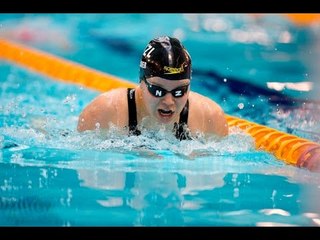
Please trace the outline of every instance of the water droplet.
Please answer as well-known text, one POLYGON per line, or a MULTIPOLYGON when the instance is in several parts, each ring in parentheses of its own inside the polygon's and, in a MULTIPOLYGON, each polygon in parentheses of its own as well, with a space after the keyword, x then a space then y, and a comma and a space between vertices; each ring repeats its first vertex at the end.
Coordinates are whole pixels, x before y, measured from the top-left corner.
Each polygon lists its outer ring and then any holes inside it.
POLYGON ((244 108, 244 104, 243 103, 239 103, 238 106, 239 109, 243 109, 244 108))

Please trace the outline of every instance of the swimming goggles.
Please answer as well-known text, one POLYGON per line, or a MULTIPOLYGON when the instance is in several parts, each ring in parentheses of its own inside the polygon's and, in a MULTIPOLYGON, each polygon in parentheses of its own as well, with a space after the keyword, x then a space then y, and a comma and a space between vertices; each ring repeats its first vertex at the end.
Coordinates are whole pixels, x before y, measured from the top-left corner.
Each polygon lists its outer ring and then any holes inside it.
POLYGON ((166 95, 168 93, 170 93, 174 96, 172 97, 179 98, 184 96, 184 95, 188 90, 188 88, 190 84, 183 86, 178 87, 170 91, 167 90, 162 88, 162 87, 155 85, 152 84, 147 81, 146 78, 143 78, 143 80, 146 84, 149 93, 155 97, 162 97, 166 95))

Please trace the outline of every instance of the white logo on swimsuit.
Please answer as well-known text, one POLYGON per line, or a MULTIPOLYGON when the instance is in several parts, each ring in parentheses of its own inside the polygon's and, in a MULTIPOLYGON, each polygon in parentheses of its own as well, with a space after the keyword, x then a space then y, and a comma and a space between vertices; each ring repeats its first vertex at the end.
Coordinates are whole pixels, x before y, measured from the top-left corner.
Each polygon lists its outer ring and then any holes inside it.
POLYGON ((129 92, 129 95, 130 99, 133 99, 133 95, 135 90, 133 89, 132 88, 129 92))

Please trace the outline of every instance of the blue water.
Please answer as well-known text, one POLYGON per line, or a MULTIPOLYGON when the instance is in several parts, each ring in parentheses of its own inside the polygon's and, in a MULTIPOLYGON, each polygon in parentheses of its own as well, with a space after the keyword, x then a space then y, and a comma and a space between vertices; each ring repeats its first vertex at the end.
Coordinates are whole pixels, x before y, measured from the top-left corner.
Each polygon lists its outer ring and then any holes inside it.
MULTIPOLYGON (((253 139, 236 128, 230 129, 230 136, 220 141, 180 141, 163 133, 144 133, 140 136, 123 137, 117 129, 112 129, 106 134, 97 132, 81 134, 76 132, 77 117, 82 110, 99 92, 79 86, 59 82, 5 61, 0 61, 0 197, 0 225, 5 226, 280 226, 320 226, 320 208, 317 200, 320 196, 319 174, 287 165, 269 153, 255 149, 253 139)), ((157 35, 173 35, 181 38, 192 57, 194 69, 192 89, 205 95, 218 102, 228 114, 254 121, 319 143, 320 115, 316 63, 320 52, 317 43, 320 31, 318 26, 297 27, 280 16, 267 16, 257 21, 245 15, 229 14, 188 15, 178 14, 83 14, 25 14, 1 14, 0 19, 0 36, 35 47, 137 83, 139 57, 148 40, 157 35), (286 83, 306 83, 313 87, 308 91, 294 90, 286 83), (277 91, 267 86, 271 82, 285 83, 287 87, 277 91)))

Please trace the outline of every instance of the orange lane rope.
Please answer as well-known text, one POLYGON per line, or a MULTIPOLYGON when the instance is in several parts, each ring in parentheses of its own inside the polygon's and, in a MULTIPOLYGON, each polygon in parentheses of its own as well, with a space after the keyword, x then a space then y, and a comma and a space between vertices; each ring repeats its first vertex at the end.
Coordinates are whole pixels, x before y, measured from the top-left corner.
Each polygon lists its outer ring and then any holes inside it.
POLYGON ((39 50, 30 48, 17 43, 10 42, 7 40, 0 38, 0 58, 11 61, 19 65, 25 66, 32 70, 39 72, 47 76, 60 80, 82 85, 97 90, 104 91, 119 87, 134 87, 135 84, 102 72, 97 71, 83 65, 66 60, 39 50))
MULTIPOLYGON (((0 58, 39 72, 55 79, 79 84, 96 90, 105 91, 115 88, 122 87, 133 87, 137 85, 134 83, 120 79, 114 76, 94 70, 90 68, 38 50, 33 49, 29 47, 2 39, 0 39, 0 58)), ((277 158, 289 164, 299 167, 306 168, 312 171, 320 171, 320 144, 289 134, 261 125, 239 118, 228 115, 226 115, 229 127, 237 126, 252 136, 255 140, 256 148, 272 153, 277 158)))
POLYGON ((292 14, 294 13, 291 13, 287 14, 282 14, 286 17, 296 25, 299 26, 308 26, 314 24, 319 24, 320 22, 320 14, 310 14, 312 13, 304 14, 298 13, 292 14))
POLYGON ((246 120, 232 116, 226 115, 227 120, 229 126, 236 126, 240 128, 252 136, 255 140, 256 149, 260 149, 274 154, 276 158, 290 164, 294 165, 298 167, 306 168, 312 171, 320 172, 320 144, 289 134, 246 120))
POLYGON ((256 19, 258 19, 267 16, 271 16, 276 15, 281 16, 285 18, 291 22, 293 24, 298 27, 306 27, 314 25, 319 25, 320 21, 320 14, 312 13, 292 13, 272 14, 268 14, 257 13, 253 14, 250 14, 248 15, 256 19))

